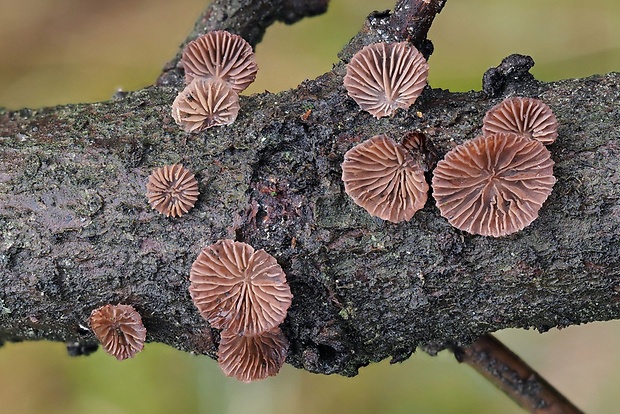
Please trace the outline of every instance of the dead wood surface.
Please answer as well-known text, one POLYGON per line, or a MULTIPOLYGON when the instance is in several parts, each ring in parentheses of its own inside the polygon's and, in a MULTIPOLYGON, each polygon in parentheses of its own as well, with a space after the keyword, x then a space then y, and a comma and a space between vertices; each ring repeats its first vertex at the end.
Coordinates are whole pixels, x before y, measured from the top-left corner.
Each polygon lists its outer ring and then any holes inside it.
MULTIPOLYGON (((198 314, 187 293, 189 268, 201 248, 224 237, 244 241, 275 256, 286 272, 295 299, 283 328, 291 343, 287 362, 313 372, 355 375, 359 367, 388 357, 403 361, 419 346, 432 353, 453 345, 467 345, 483 334, 510 327, 551 328, 620 318, 620 73, 548 83, 537 82, 527 71, 528 59, 514 55, 485 78, 485 92, 454 93, 429 87, 411 109, 378 121, 360 110, 341 85, 347 60, 366 43, 409 39, 429 55, 433 49, 425 34, 444 1, 400 0, 394 12, 371 15, 359 34, 342 50, 341 61, 332 71, 293 90, 242 97, 239 119, 230 127, 210 129, 198 135, 185 135, 170 116, 170 106, 183 81, 177 55, 165 69, 156 86, 125 94, 107 102, 0 113, 0 340, 56 340, 74 344, 72 349, 88 349, 96 340, 85 324, 92 309, 107 303, 129 303, 141 312, 150 339, 186 351, 213 355, 218 337, 198 314), (453 228, 440 215, 431 198, 409 223, 394 224, 371 217, 344 194, 340 165, 347 150, 360 141, 382 132, 398 138, 407 131, 424 131, 442 156, 452 147, 479 134, 485 111, 508 95, 539 97, 552 107, 560 123, 559 140, 550 147, 558 181, 535 223, 520 233, 498 239, 468 235, 453 228), (147 177, 154 168, 179 161, 196 173, 202 193, 193 211, 179 219, 166 219, 150 208, 144 195, 147 177)), ((276 20, 291 21, 323 11, 326 1, 217 0, 200 19, 192 36, 212 29, 230 29, 257 44, 266 26, 276 20)))

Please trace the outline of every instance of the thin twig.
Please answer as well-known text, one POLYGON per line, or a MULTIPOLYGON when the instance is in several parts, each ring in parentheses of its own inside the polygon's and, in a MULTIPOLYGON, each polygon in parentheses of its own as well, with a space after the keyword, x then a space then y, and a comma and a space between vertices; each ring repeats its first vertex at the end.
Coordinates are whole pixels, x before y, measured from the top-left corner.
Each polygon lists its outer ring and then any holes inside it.
POLYGON ((456 347, 452 349, 457 360, 469 364, 493 384, 504 392, 514 401, 523 408, 532 413, 541 414, 578 414, 582 412, 557 390, 521 359, 492 335, 487 334, 480 337, 469 347, 456 347))

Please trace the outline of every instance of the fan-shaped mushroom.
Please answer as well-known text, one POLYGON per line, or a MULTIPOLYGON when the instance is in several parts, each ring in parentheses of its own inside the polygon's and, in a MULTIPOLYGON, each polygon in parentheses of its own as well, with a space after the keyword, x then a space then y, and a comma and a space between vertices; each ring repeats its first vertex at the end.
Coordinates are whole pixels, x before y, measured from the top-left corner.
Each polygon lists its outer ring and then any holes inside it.
POLYGON ((172 106, 172 115, 176 123, 189 133, 196 132, 212 127, 232 124, 237 117, 239 109, 238 95, 223 81, 217 79, 195 78, 175 99, 172 106))
POLYGON ((151 206, 160 213, 168 216, 179 217, 188 212, 194 205, 199 194, 198 188, 198 184, 193 174, 181 164, 172 164, 154 170, 150 176, 146 185, 147 191, 146 195, 151 206))
POLYGON ((558 122, 550 107, 543 102, 537 99, 520 97, 514 97, 506 99, 489 110, 484 117, 482 130, 484 135, 496 133, 516 133, 537 140, 546 145, 553 143, 557 137, 558 122))
POLYGON ((377 118, 393 115, 397 108, 409 108, 421 94, 426 84, 428 72, 428 66, 424 57, 414 46, 407 42, 398 43, 377 43, 369 45, 357 52, 347 66, 347 72, 344 78, 344 84, 350 97, 354 99, 361 108, 377 118))
POLYGON ((225 374, 236 378, 244 382, 249 382, 276 375, 285 363, 289 342, 278 327, 258 335, 248 336, 241 335, 225 329, 221 334, 221 339, 218 351, 218 363, 225 374))
POLYGON ((144 344, 146 337, 146 330, 142 324, 142 320, 138 312, 130 305, 114 305, 108 304, 92 311, 89 319, 89 323, 94 333, 103 346, 104 350, 115 357, 119 360, 123 360, 132 357, 143 349, 144 344))
POLYGON ((248 87, 255 79, 257 72, 255 57, 251 45, 241 37, 225 31, 212 31, 201 36, 189 43, 184 50, 181 61, 185 71, 185 77, 186 83, 190 83, 195 77, 212 78, 225 81, 235 92, 239 93, 248 87))
POLYGON ((255 335, 269 330, 279 325, 284 321, 288 309, 291 304, 292 296, 283 271, 273 256, 262 250, 254 250, 249 244, 228 240, 222 240, 210 246, 203 248, 192 266, 190 273, 190 293, 194 303, 204 318, 215 328, 229 330, 234 333, 245 335, 255 335))
POLYGON ((497 237, 508 235, 524 228, 537 218, 539 209, 550 194, 556 180, 553 174, 553 162, 548 151, 542 143, 514 134, 499 133, 486 136, 481 136, 455 147, 437 165, 434 171, 432 180, 433 194, 441 213, 454 226, 469 233, 497 237))
POLYGON ((354 147, 345 154, 342 166, 342 179, 344 183, 346 192, 353 200, 357 204, 362 207, 372 215, 395 223, 410 220, 417 211, 424 207, 427 197, 428 189, 423 170, 404 147, 396 143, 390 138, 384 135, 378 135, 354 147))

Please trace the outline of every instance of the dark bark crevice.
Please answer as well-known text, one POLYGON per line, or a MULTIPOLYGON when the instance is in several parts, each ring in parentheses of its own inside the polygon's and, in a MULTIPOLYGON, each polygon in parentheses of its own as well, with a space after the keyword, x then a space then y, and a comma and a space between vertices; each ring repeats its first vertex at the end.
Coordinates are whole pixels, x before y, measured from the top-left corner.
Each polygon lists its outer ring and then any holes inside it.
MULTIPOLYGON (((530 76, 505 79, 496 98, 482 92, 454 93, 429 87, 412 109, 378 121, 357 108, 342 86, 344 62, 330 72, 289 91, 241 97, 241 112, 234 125, 187 136, 173 122, 169 109, 178 86, 153 86, 107 102, 0 113, 0 337, 3 341, 48 339, 69 342, 73 350, 88 349, 95 337, 84 327, 91 310, 105 303, 130 303, 142 314, 149 339, 186 351, 213 355, 218 334, 210 330, 191 303, 187 290, 189 269, 200 248, 224 237, 245 241, 274 255, 286 272, 295 298, 283 328, 291 343, 288 363, 313 372, 354 375, 360 366, 389 357, 401 362, 420 346, 432 354, 447 347, 467 345, 483 334, 510 327, 547 329, 620 318, 620 136, 620 73, 541 84, 530 76), (552 107, 560 123, 559 140, 550 147, 558 181, 539 218, 524 231, 499 240, 461 233, 440 217, 432 199, 409 223, 391 224, 371 217, 345 195, 340 177, 343 154, 359 141, 383 132, 398 138, 407 131, 424 131, 442 157, 451 147, 479 134, 483 113, 507 94, 539 97, 552 107), (168 219, 151 210, 144 195, 146 179, 152 169, 179 161, 195 172, 202 192, 194 210, 180 219, 168 219)), ((369 43, 376 33, 358 36, 353 42, 369 43)))

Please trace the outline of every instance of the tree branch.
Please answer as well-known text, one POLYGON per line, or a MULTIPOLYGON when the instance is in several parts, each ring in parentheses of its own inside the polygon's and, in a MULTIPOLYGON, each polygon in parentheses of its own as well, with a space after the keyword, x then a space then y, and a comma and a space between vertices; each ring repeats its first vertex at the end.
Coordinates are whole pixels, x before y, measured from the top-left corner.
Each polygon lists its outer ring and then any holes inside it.
POLYGON ((177 55, 169 62, 165 66, 157 82, 161 86, 178 86, 183 84, 183 70, 178 66, 184 46, 202 34, 215 30, 225 30, 240 35, 254 47, 261 41, 267 28, 276 21, 292 24, 304 18, 324 13, 327 9, 329 0, 215 0, 198 20, 192 32, 178 50, 177 55))
MULTIPOLYGON (((439 214, 432 200, 409 222, 396 225, 372 218, 344 194, 340 166, 344 153, 358 141, 382 132, 399 138, 405 131, 423 131, 442 155, 455 145, 479 134, 483 113, 500 100, 480 92, 458 93, 428 88, 412 109, 378 121, 360 110, 343 89, 344 61, 328 73, 287 92, 241 97, 241 112, 234 125, 186 136, 172 120, 169 108, 177 92, 179 69, 168 69, 157 85, 108 102, 0 113, 0 339, 9 341, 47 339, 69 342, 73 353, 89 349, 96 339, 85 326, 90 310, 106 303, 130 303, 142 313, 150 341, 163 342, 181 350, 213 355, 218 332, 210 330, 193 306, 187 293, 189 268, 201 248, 223 237, 244 241, 275 256, 287 274, 295 298, 283 328, 291 343, 287 362, 313 372, 354 375, 359 367, 391 356, 395 362, 405 359, 420 345, 431 354, 449 346, 467 345, 483 334, 510 327, 534 327, 540 330, 620 317, 619 259, 620 255, 620 137, 620 74, 612 74, 545 84, 527 76, 505 77, 498 92, 539 97, 552 107, 560 123, 559 140, 551 146, 558 181, 539 218, 527 229, 510 237, 494 239, 465 234, 451 227, 439 214), (197 174, 201 195, 191 213, 177 220, 164 218, 150 208, 144 195, 146 178, 154 168, 180 161, 197 174)), ((376 13, 341 55, 348 56, 359 45, 381 37, 379 30, 394 21, 416 21, 405 12, 425 1, 402 1, 394 15, 376 13)), ((234 28, 248 38, 251 18, 240 11, 226 16, 225 23, 203 23, 206 28, 234 28)), ((410 40, 418 44, 427 36, 424 30, 396 30, 391 40, 410 40)), ((215 3, 204 16, 215 16, 225 3, 215 3)))
POLYGON ((505 393, 520 406, 531 413, 540 414, 578 414, 583 413, 557 390, 528 365, 493 336, 488 334, 480 337, 470 346, 464 348, 458 347, 452 349, 457 360, 471 366, 488 380, 505 393))

